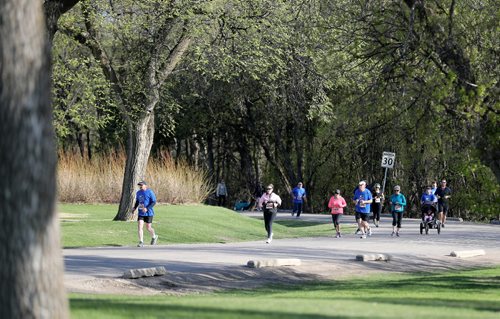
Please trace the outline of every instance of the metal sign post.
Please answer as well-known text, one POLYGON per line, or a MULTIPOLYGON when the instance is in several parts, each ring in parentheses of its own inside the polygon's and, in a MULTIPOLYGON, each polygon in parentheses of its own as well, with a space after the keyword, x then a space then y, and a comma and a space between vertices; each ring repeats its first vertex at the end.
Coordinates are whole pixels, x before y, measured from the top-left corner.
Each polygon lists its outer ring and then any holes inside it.
POLYGON ((391 152, 383 152, 382 160, 381 165, 383 167, 385 167, 385 172, 382 189, 382 193, 384 193, 385 189, 386 180, 387 176, 387 172, 389 168, 393 168, 394 167, 395 157, 396 154, 391 152))

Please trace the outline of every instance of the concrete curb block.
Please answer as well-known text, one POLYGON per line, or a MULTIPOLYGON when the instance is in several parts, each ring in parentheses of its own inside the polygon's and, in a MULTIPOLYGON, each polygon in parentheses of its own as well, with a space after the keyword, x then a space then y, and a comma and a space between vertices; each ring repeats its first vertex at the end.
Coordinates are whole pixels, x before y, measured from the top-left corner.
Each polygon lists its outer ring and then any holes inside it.
POLYGON ((357 255, 356 258, 357 261, 386 261, 386 262, 391 260, 393 258, 389 255, 385 254, 365 254, 361 255, 357 255))
POLYGON ((460 258, 464 258, 477 256, 481 256, 486 254, 484 250, 481 249, 479 250, 458 251, 452 251, 450 254, 450 256, 460 258))
POLYGON ((143 277, 148 277, 165 275, 166 273, 166 268, 162 266, 158 267, 147 268, 135 269, 131 269, 124 272, 123 277, 123 278, 130 279, 135 279, 143 277))
POLYGON ((268 260, 251 260, 247 262, 247 266, 251 268, 273 267, 288 266, 300 266, 301 264, 301 260, 299 259, 270 259, 268 260))

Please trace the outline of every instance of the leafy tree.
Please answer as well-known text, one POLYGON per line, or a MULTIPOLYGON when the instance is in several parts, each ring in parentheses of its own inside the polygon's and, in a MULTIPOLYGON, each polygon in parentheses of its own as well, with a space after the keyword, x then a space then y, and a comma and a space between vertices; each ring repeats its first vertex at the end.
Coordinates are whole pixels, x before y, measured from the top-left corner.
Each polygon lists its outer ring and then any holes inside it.
POLYGON ((59 147, 66 150, 71 149, 76 143, 82 157, 91 159, 94 150, 105 151, 118 145, 123 145, 124 128, 116 106, 114 106, 109 83, 102 74, 100 66, 93 58, 88 56, 87 52, 63 35, 59 34, 55 36, 53 43, 53 95, 54 123, 59 143, 59 147))
POLYGON ((193 28, 195 24, 196 11, 201 10, 207 2, 201 1, 196 3, 168 1, 146 1, 140 2, 123 0, 107 3, 100 1, 82 1, 79 15, 70 18, 74 19, 65 23, 64 32, 87 47, 100 64, 104 75, 109 82, 113 91, 113 96, 127 127, 126 152, 127 156, 121 201, 116 220, 127 220, 133 218, 132 209, 134 197, 134 187, 137 181, 143 178, 154 135, 154 111, 160 99, 161 88, 185 53, 192 40, 193 28))

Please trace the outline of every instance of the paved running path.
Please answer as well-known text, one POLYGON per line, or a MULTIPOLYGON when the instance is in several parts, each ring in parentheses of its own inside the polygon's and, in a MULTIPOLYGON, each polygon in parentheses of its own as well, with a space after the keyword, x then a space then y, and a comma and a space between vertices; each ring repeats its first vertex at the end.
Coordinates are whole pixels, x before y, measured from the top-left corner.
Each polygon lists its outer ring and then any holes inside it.
MULTIPOLYGON (((392 227, 390 218, 383 218, 379 229, 372 226, 373 236, 363 239, 352 233, 345 233, 341 239, 334 238, 334 230, 331 237, 276 239, 270 244, 266 244, 264 237, 258 241, 224 244, 187 244, 161 245, 161 233, 159 246, 133 247, 112 247, 64 249, 65 271, 65 281, 85 280, 100 278, 118 278, 126 269, 165 266, 168 271, 184 274, 201 274, 228 269, 241 269, 250 259, 285 258, 300 258, 303 262, 303 270, 320 265, 329 265, 336 269, 353 265, 366 264, 362 267, 404 267, 408 270, 418 270, 431 266, 436 269, 446 269, 455 266, 500 265, 500 226, 492 225, 454 222, 450 220, 439 236, 432 228, 429 235, 419 235, 419 220, 404 219, 401 237, 390 237, 392 227), (373 262, 369 263, 354 262, 355 255, 364 253, 387 253, 395 257, 395 261, 388 263, 373 262), (452 250, 469 250, 472 249, 485 249, 486 256, 460 260, 449 255, 452 250)), ((330 215, 312 215, 304 214, 300 219, 309 221, 330 222, 330 215)), ((343 224, 354 226, 353 216, 344 216, 343 224)), ((289 213, 278 213, 278 219, 292 219, 289 213)), ((260 217, 260 213, 240 213, 253 217, 260 217)))

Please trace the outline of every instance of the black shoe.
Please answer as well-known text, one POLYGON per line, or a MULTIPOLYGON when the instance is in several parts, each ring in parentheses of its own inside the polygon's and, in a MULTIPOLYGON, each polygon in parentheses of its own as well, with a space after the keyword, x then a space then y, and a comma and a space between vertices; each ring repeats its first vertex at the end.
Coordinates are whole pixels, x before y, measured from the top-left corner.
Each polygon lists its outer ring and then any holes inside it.
POLYGON ((440 225, 442 226, 440 227, 445 228, 445 224, 444 223, 440 225))

